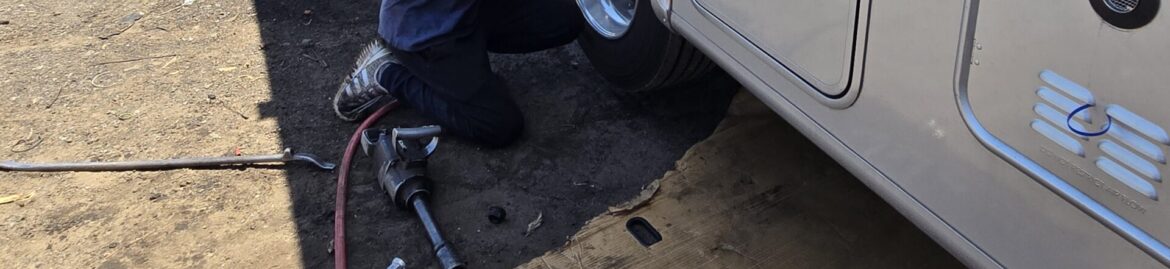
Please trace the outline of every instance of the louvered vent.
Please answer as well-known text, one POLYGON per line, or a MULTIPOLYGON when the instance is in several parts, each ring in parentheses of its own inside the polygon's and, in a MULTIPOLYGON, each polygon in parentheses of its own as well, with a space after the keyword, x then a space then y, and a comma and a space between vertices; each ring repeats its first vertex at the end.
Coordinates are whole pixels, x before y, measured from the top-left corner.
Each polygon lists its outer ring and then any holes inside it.
POLYGON ((1040 117, 1031 121, 1030 127, 1038 133, 1077 156, 1092 158, 1095 165, 1102 171, 1119 182, 1153 200, 1158 200, 1158 186, 1162 181, 1162 170, 1166 164, 1165 152, 1162 145, 1170 145, 1170 135, 1158 125, 1119 105, 1114 104, 1106 105, 1104 111, 1107 116, 1112 119, 1110 123, 1092 124, 1090 111, 1084 110, 1072 116, 1073 120, 1065 122, 1069 114, 1079 107, 1088 104, 1096 105, 1092 94, 1088 89, 1049 70, 1045 70, 1039 75, 1046 85, 1038 87, 1036 94, 1042 100, 1033 105, 1033 111, 1040 117), (1068 129, 1087 130, 1085 126, 1109 126, 1106 135, 1091 139, 1068 129), (1094 143, 1103 154, 1099 156, 1086 156, 1086 144, 1094 143))

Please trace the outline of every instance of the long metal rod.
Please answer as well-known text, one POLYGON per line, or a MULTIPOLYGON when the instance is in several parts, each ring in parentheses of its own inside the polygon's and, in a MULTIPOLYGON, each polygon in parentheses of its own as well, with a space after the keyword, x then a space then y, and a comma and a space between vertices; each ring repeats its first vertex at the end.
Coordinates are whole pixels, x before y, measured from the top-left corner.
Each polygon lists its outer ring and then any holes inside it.
POLYGON ((242 156, 234 157, 220 157, 181 159, 159 160, 125 161, 103 162, 48 163, 22 163, 11 161, 0 162, 0 169, 15 171, 118 171, 135 170, 166 169, 196 167, 218 166, 229 164, 281 162, 282 158, 281 153, 271 155, 242 156))
POLYGON ((287 148, 283 154, 278 154, 243 156, 213 157, 156 160, 123 161, 101 162, 72 162, 50 163, 26 163, 11 161, 0 162, 0 170, 9 171, 37 171, 46 172, 69 171, 115 171, 148 170, 205 167, 212 167, 228 165, 271 163, 281 163, 293 161, 301 161, 308 162, 322 169, 331 170, 336 166, 331 163, 321 161, 316 156, 309 154, 294 154, 287 148))
POLYGON ((460 269, 464 268, 464 264, 457 259, 453 251, 448 245, 442 236, 428 209, 427 204, 423 195, 419 195, 411 198, 414 209, 425 228, 427 235, 433 246, 434 253, 440 264, 440 267, 444 269, 460 269))

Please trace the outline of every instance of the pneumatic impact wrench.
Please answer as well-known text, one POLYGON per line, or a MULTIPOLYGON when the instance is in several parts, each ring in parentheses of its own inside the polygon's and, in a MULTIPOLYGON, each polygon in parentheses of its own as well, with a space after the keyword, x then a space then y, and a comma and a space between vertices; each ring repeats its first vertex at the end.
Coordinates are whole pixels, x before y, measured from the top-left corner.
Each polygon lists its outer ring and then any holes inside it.
POLYGON ((369 156, 374 156, 377 176, 379 183, 389 194, 395 205, 404 210, 412 210, 417 214, 425 229, 428 238, 432 244, 434 253, 442 269, 464 269, 464 264, 457 259, 452 248, 443 238, 428 209, 427 203, 431 192, 431 179, 426 176, 428 158, 436 149, 441 131, 440 126, 424 126, 412 128, 395 128, 389 131, 382 129, 368 129, 363 131, 362 138, 363 151, 369 156))

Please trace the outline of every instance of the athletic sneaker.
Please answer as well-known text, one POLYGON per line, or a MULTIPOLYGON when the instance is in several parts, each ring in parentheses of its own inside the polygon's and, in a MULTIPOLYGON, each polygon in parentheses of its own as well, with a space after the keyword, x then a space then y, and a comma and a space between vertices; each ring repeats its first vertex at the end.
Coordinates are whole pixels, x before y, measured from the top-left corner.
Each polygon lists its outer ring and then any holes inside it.
POLYGON ((395 100, 388 90, 379 83, 382 73, 392 65, 400 64, 383 42, 379 39, 366 46, 358 57, 352 74, 343 81, 333 100, 335 112, 340 118, 346 121, 355 121, 360 120, 382 106, 395 100))

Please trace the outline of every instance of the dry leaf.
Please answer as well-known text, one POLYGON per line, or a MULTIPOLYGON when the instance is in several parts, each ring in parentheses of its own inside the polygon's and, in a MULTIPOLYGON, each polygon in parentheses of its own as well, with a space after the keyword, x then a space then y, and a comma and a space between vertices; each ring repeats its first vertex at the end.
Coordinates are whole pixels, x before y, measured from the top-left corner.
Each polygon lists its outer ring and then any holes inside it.
POLYGON ((538 215, 535 220, 534 220, 528 224, 527 228, 524 234, 526 236, 530 235, 533 231, 541 226, 543 222, 543 213, 541 212, 542 213, 538 213, 538 215))

